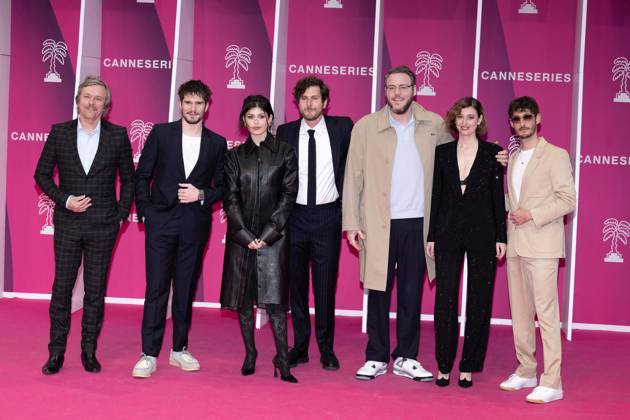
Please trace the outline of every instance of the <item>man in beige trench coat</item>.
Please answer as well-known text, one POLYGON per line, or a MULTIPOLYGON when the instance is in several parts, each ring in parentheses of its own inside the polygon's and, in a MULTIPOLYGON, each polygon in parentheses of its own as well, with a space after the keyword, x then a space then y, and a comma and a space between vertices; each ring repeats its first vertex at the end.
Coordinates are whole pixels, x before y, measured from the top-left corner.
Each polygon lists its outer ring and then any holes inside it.
MULTIPOLYGON (((426 267, 432 280, 435 276, 433 261, 425 257, 424 251, 429 222, 435 147, 453 139, 446 131, 441 117, 413 101, 415 94, 415 75, 406 65, 390 69, 385 76, 385 90, 387 105, 380 110, 359 120, 352 131, 344 181, 342 207, 342 229, 347 232, 349 243, 360 252, 361 278, 365 288, 369 290, 367 330, 369 339, 366 349, 366 363, 357 371, 356 379, 369 380, 386 373, 390 354, 389 331, 389 311, 394 275, 397 282, 397 346, 391 354, 394 364, 394 374, 419 381, 429 381, 434 378, 418 361, 420 306, 423 277, 426 267)), ((507 152, 501 152, 500 159, 507 163, 507 152)))

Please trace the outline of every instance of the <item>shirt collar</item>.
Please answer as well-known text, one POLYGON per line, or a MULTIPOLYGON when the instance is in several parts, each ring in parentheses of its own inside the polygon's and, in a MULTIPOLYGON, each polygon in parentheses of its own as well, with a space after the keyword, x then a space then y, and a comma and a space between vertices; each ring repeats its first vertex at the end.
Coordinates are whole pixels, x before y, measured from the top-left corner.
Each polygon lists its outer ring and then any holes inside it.
MULTIPOLYGON (((91 136, 100 134, 101 126, 101 122, 100 118, 97 124, 97 125, 93 131, 89 135, 91 136)), ((77 129, 78 132, 88 134, 86 130, 82 126, 80 118, 77 119, 78 122, 77 129)))
POLYGON ((308 130, 313 129, 319 135, 323 134, 326 129, 326 125, 324 116, 322 116, 322 117, 315 127, 310 127, 302 117, 301 121, 301 125, 300 130, 306 133, 307 131, 308 130))
POLYGON ((397 127, 406 128, 415 123, 415 117, 412 111, 410 119, 407 124, 404 124, 400 122, 393 118, 392 114, 390 109, 388 109, 388 116, 390 124, 393 127, 397 127))

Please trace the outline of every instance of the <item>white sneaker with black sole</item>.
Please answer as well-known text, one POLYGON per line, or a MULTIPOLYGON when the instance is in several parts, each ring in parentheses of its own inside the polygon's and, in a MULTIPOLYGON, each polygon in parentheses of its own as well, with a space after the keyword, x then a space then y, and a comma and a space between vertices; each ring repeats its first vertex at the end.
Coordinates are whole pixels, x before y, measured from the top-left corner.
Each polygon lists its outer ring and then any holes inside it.
POLYGON ((432 381, 434 377, 432 373, 423 368, 421 364, 417 360, 399 357, 394 361, 393 374, 401 376, 417 381, 432 381))
POLYGON ((356 372, 355 378, 359 380, 372 380, 381 375, 387 373, 387 363, 375 361, 368 361, 356 372))

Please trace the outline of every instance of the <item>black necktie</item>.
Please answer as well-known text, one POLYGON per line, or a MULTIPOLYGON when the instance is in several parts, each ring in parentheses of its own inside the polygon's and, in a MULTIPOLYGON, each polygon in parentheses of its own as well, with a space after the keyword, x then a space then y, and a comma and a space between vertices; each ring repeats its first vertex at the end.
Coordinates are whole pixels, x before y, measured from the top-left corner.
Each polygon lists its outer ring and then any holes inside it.
POLYGON ((316 165, 316 144, 314 134, 316 130, 311 129, 307 130, 309 136, 308 149, 308 174, 307 197, 307 205, 311 207, 316 205, 316 174, 317 170, 316 165))

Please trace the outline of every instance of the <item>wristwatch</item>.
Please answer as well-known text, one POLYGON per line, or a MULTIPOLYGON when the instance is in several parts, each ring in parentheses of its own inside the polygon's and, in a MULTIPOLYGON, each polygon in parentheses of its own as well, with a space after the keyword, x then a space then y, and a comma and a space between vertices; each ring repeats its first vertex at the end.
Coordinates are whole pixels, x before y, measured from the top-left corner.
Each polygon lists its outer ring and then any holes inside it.
POLYGON ((204 201, 205 197, 204 192, 204 190, 200 189, 199 192, 198 201, 204 201))

